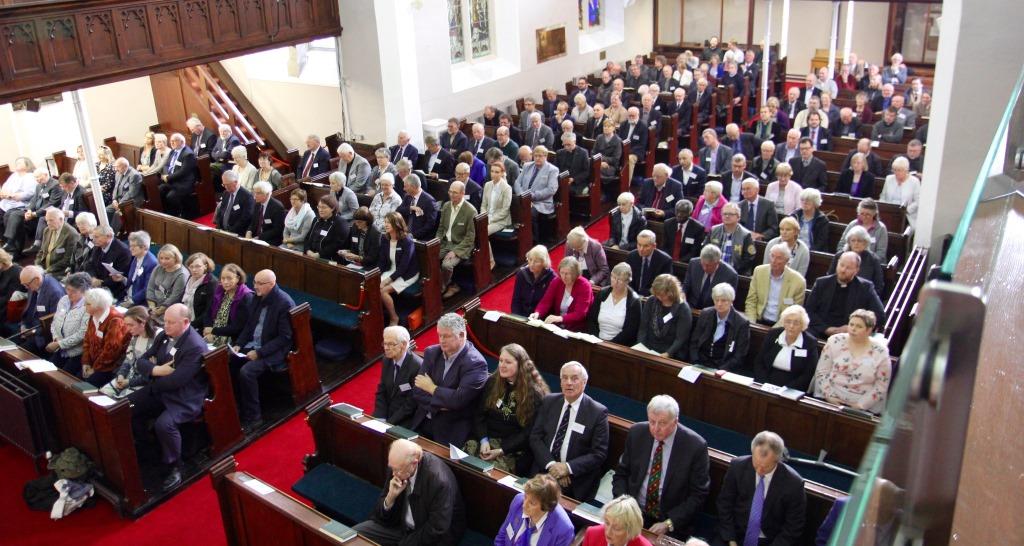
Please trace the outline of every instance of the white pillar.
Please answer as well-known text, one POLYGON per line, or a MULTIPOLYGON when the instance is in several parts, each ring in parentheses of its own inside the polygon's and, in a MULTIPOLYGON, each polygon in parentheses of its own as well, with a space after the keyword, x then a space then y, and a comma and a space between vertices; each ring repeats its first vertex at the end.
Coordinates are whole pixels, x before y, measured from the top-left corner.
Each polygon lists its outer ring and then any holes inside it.
POLYGON ((70 99, 74 107, 86 161, 89 167, 90 185, 95 205, 98 224, 102 226, 110 226, 106 214, 106 205, 104 201, 96 169, 96 160, 93 154, 97 148, 91 132, 85 105, 82 99, 80 90, 75 90, 65 93, 65 97, 70 99))
POLYGON ((832 1, 833 5, 829 52, 828 69, 828 74, 829 78, 833 78, 834 74, 838 35, 838 27, 840 11, 840 2, 837 0, 832 1))
POLYGON ((787 55, 789 22, 790 0, 783 0, 782 15, 782 21, 780 41, 779 58, 785 58, 787 55))
POLYGON ((848 61, 852 46, 852 38, 854 22, 854 12, 855 4, 854 0, 848 0, 847 4, 845 24, 845 30, 843 52, 843 57, 844 63, 848 61))
POLYGON ((411 46, 416 43, 415 17, 420 15, 419 8, 407 0, 375 0, 375 13, 382 87, 381 92, 384 102, 386 141, 389 145, 394 142, 399 131, 404 130, 409 133, 414 144, 422 150, 422 118, 420 99, 417 47, 411 46))
POLYGON ((770 56, 772 16, 772 12, 773 0, 767 0, 767 10, 763 51, 761 77, 762 77, 761 88, 761 105, 765 104, 767 99, 769 83, 768 72, 772 62, 770 56))

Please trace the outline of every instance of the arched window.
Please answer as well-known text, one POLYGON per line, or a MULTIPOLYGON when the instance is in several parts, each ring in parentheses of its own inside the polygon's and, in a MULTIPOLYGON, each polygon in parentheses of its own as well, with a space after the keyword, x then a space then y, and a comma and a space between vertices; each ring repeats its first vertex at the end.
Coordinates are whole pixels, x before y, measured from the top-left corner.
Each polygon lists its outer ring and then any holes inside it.
POLYGON ((451 59, 452 64, 477 61, 491 56, 494 52, 494 36, 491 25, 492 11, 491 0, 448 0, 449 32, 451 59))

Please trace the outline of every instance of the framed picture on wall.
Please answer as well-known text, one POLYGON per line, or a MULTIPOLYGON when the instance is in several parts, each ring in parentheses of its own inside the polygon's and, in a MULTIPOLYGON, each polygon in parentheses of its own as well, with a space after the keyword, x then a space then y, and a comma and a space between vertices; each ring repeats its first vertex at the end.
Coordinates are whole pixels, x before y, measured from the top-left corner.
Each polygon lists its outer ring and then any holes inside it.
POLYGON ((536 30, 537 56, 537 63, 539 64, 555 58, 563 56, 567 54, 566 43, 566 30, 564 25, 559 25, 536 30))

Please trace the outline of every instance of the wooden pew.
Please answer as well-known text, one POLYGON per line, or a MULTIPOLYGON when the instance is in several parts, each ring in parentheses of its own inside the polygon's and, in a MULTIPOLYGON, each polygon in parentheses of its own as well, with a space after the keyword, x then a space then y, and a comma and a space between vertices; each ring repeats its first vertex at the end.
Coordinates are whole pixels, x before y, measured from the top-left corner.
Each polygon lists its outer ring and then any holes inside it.
POLYGON ((311 310, 308 303, 301 303, 290 309, 289 313, 293 338, 293 347, 286 356, 288 365, 287 372, 290 380, 292 399, 296 406, 302 406, 321 393, 323 390, 318 373, 311 328, 311 310))
MULTIPOLYGON (((274 491, 261 495, 245 483, 251 480, 258 480, 250 474, 236 471, 237 465, 233 457, 229 456, 216 463, 210 470, 211 483, 217 495, 225 533, 229 544, 236 546, 325 546, 338 544, 336 540, 319 530, 332 519, 303 504, 286 493, 264 483, 274 491)), ((374 546, 373 542, 361 536, 357 536, 346 543, 355 546, 374 546)))
MULTIPOLYGON (((127 398, 105 407, 89 401, 94 395, 85 395, 73 386, 79 379, 61 370, 34 374, 27 370, 18 370, 15 363, 38 358, 20 347, 0 354, 0 366, 17 376, 43 394, 53 420, 47 426, 54 431, 58 448, 77 447, 93 460, 98 477, 93 480, 98 494, 113 504, 122 514, 134 517, 150 507, 154 500, 144 487, 131 427, 131 405, 127 398)), ((203 418, 211 439, 210 451, 213 457, 223 455, 239 445, 243 438, 228 367, 227 349, 223 347, 203 355, 203 368, 208 377, 211 391, 204 402, 203 418)))
POLYGON ((216 196, 212 178, 211 167, 211 159, 209 155, 204 155, 197 158, 197 166, 199 175, 194 187, 195 197, 197 201, 198 214, 201 216, 214 212, 216 205, 216 196))
MULTIPOLYGON (((588 187, 588 195, 582 196, 570 191, 570 197, 571 201, 570 210, 570 214, 575 214, 590 219, 595 219, 601 215, 602 211, 601 200, 602 196, 601 185, 601 172, 600 159, 591 154, 590 157, 590 181, 588 187)), ((579 145, 584 146, 588 150, 592 150, 594 142, 593 140, 582 138, 579 145), (589 141, 585 146, 583 141, 589 141)))
POLYGON ((513 194, 510 207, 513 233, 510 235, 499 232, 491 236, 492 245, 507 242, 515 243, 516 264, 524 263, 527 252, 533 245, 532 200, 532 192, 528 191, 521 194, 513 194))
MULTIPOLYGON (((359 271, 283 249, 260 244, 160 213, 141 211, 141 227, 150 234, 153 242, 159 244, 173 243, 185 253, 204 252, 217 263, 238 263, 247 271, 274 269, 280 286, 341 305, 339 313, 346 311, 355 313, 353 329, 358 329, 364 356, 367 360, 372 360, 382 354, 382 338, 383 320, 380 297, 380 270, 359 271)), ((334 317, 316 316, 323 320, 334 317)))
MULTIPOLYGON (((862 199, 842 194, 833 194, 823 193, 820 210, 825 214, 834 213, 837 222, 847 223, 857 218, 857 207, 862 199)), ((905 231, 908 226, 905 207, 893 203, 881 202, 876 202, 878 206, 879 218, 886 226, 890 232, 901 233, 905 231)))
MULTIPOLYGON (((521 344, 533 358, 539 370, 556 374, 566 361, 575 360, 584 363, 590 373, 590 385, 643 402, 658 394, 670 394, 679 402, 681 414, 717 426, 751 436, 763 430, 772 430, 780 434, 791 448, 812 454, 827 450, 829 460, 852 467, 859 464, 878 420, 844 413, 839 406, 808 397, 795 402, 761 391, 758 385, 747 387, 705 374, 694 385, 676 377, 686 363, 643 353, 630 348, 608 343, 593 344, 572 338, 564 339, 549 331, 533 327, 510 315, 504 315, 496 322, 486 321, 478 300, 465 304, 466 316, 474 343, 492 351, 512 342, 521 344)), ((751 327, 751 347, 760 348, 764 335, 754 336, 755 331, 763 333, 768 329, 751 327)))
MULTIPOLYGON (((353 420, 328 410, 330 400, 326 395, 307 407, 307 422, 312 430, 316 451, 305 458, 306 471, 324 462, 331 464, 377 486, 383 486, 386 475, 387 450, 394 438, 367 428, 359 424, 369 419, 365 416, 353 420)), ((496 469, 486 473, 479 472, 449 459, 447 447, 419 437, 415 442, 431 453, 446 461, 455 475, 467 507, 467 519, 474 530, 493 537, 499 531, 510 504, 518 491, 497 482, 509 474, 496 469)), ((836 499, 844 495, 841 491, 813 482, 806 482, 807 504, 804 537, 812 543, 815 532, 836 499)), ((718 514, 715 500, 730 461, 735 455, 709 448, 711 493, 703 508, 704 512, 718 514)), ((613 468, 624 450, 626 436, 632 422, 616 416, 609 416, 609 450, 604 469, 613 468)), ((572 513, 579 504, 577 500, 562 496, 561 504, 578 530, 594 524, 572 513)), ((645 538, 656 539, 651 532, 644 530, 645 538)))
POLYGON ((424 322, 429 323, 440 318, 443 311, 440 271, 440 239, 434 238, 427 241, 415 241, 416 254, 420 270, 421 298, 424 314, 424 322))

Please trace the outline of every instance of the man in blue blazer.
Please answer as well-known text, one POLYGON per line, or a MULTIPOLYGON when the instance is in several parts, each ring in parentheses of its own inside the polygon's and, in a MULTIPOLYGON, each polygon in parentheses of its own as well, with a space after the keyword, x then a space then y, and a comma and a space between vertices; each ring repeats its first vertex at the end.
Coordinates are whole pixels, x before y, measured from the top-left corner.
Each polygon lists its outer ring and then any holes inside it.
POLYGON ((428 347, 424 352, 420 375, 415 378, 413 396, 418 405, 412 422, 413 428, 422 435, 443 445, 453 444, 461 447, 468 438, 478 409, 478 402, 488 375, 486 361, 477 349, 466 338, 466 321, 456 313, 447 313, 438 321, 437 328, 439 344, 428 347))
POLYGON ((693 518, 701 508, 708 494, 710 485, 709 460, 706 441, 695 432, 678 423, 679 405, 670 395, 656 395, 647 406, 648 421, 632 424, 627 434, 624 450, 616 467, 613 479, 613 497, 628 495, 634 497, 644 514, 644 527, 659 535, 666 534, 679 538, 688 537, 693 518), (656 468, 661 479, 654 488, 651 483, 656 468))
POLYGON ((538 474, 526 482, 523 487, 524 491, 516 495, 509 507, 509 511, 494 540, 494 546, 532 545, 533 533, 539 533, 535 546, 568 546, 573 540, 575 531, 569 516, 559 504, 560 490, 557 481, 548 474, 538 474), (525 504, 527 494, 531 496, 531 504, 525 504), (542 526, 537 530, 537 526, 541 519, 545 519, 542 526))
POLYGON ((108 226, 99 226, 92 231, 92 238, 94 245, 90 255, 86 270, 93 278, 92 283, 95 288, 101 286, 109 289, 117 302, 124 297, 126 286, 121 282, 114 280, 111 273, 104 264, 108 265, 122 274, 127 272, 132 258, 127 245, 114 237, 113 229, 108 226))
POLYGON ((321 174, 329 172, 331 169, 329 152, 321 146, 321 139, 316 135, 309 135, 306 140, 307 149, 304 153, 297 167, 297 173, 299 179, 314 177, 321 174))
POLYGON ((454 177, 455 161, 454 156, 441 146, 435 137, 428 135, 425 139, 426 153, 420 155, 419 162, 417 168, 429 176, 433 174, 435 178, 450 180, 454 177))
POLYGON ((652 283, 657 276, 664 273, 671 273, 672 259, 670 255, 657 248, 656 234, 652 230, 644 229, 637 235, 637 247, 627 255, 626 262, 631 268, 633 273, 630 287, 642 296, 649 296, 652 283))
POLYGON ((727 283, 736 288, 738 281, 738 275, 731 265, 721 261, 722 253, 719 247, 710 244, 704 246, 700 252, 700 256, 689 261, 686 277, 683 282, 683 291, 687 301, 693 309, 703 309, 712 305, 711 290, 713 286, 722 283, 727 283))
POLYGON ((681 181, 670 178, 671 168, 663 163, 657 163, 652 170, 652 178, 646 179, 642 185, 638 204, 642 209, 652 208, 656 217, 663 220, 667 217, 672 217, 675 206, 683 197, 681 181))
POLYGON ((152 380, 147 386, 129 395, 132 406, 132 427, 136 440, 147 437, 146 420, 156 417, 154 430, 162 451, 162 462, 171 469, 163 483, 164 491, 172 489, 181 483, 181 436, 178 425, 196 420, 202 413, 203 403, 208 393, 207 377, 202 368, 204 354, 207 350, 207 345, 198 331, 191 327, 188 307, 180 303, 169 306, 166 311, 164 331, 158 334, 150 348, 136 360, 140 373, 152 380))
POLYGON ((530 434, 530 444, 534 457, 533 474, 545 471, 559 482, 565 494, 577 500, 584 501, 591 499, 597 491, 604 463, 607 457, 609 433, 607 408, 584 393, 588 377, 586 369, 579 362, 571 361, 563 365, 560 371, 561 392, 547 395, 537 410, 534 426, 530 434))
POLYGON ((414 239, 425 241, 432 239, 436 232, 436 225, 438 218, 438 208, 436 199, 422 188, 422 182, 417 174, 410 174, 404 180, 405 195, 402 202, 397 211, 405 219, 409 232, 414 239))
POLYGON ((213 218, 214 225, 219 229, 233 233, 239 236, 244 236, 250 227, 255 202, 252 194, 239 184, 237 174, 233 171, 226 171, 223 175, 222 180, 224 191, 213 218))
MULTIPOLYGON (((23 267, 19 278, 21 285, 28 289, 28 301, 21 318, 21 329, 26 330, 40 326, 40 317, 55 313, 59 301, 65 294, 64 288, 56 278, 46 273, 41 267, 33 265, 23 267)), ((47 333, 40 328, 35 334, 24 340, 25 347, 31 352, 38 354, 42 354, 43 347, 47 344, 47 333)))
POLYGON ((467 137, 460 129, 459 119, 454 118, 450 118, 447 123, 447 131, 440 135, 440 146, 454 157, 458 157, 463 151, 469 150, 469 142, 467 137))
POLYGON ((390 147, 389 152, 392 164, 396 164, 403 158, 408 159, 414 166, 419 158, 419 151, 414 145, 410 143, 410 138, 409 133, 403 130, 398 132, 397 139, 397 144, 390 147))
POLYGON ((244 357, 233 356, 233 364, 242 366, 239 371, 239 394, 240 416, 244 429, 253 430, 261 424, 261 413, 259 397, 258 378, 267 371, 284 371, 287 367, 287 356, 293 346, 293 333, 289 311, 295 304, 292 298, 277 285, 275 273, 268 269, 258 271, 254 278, 254 288, 256 296, 246 314, 247 320, 233 347, 234 353, 243 353, 244 357))

